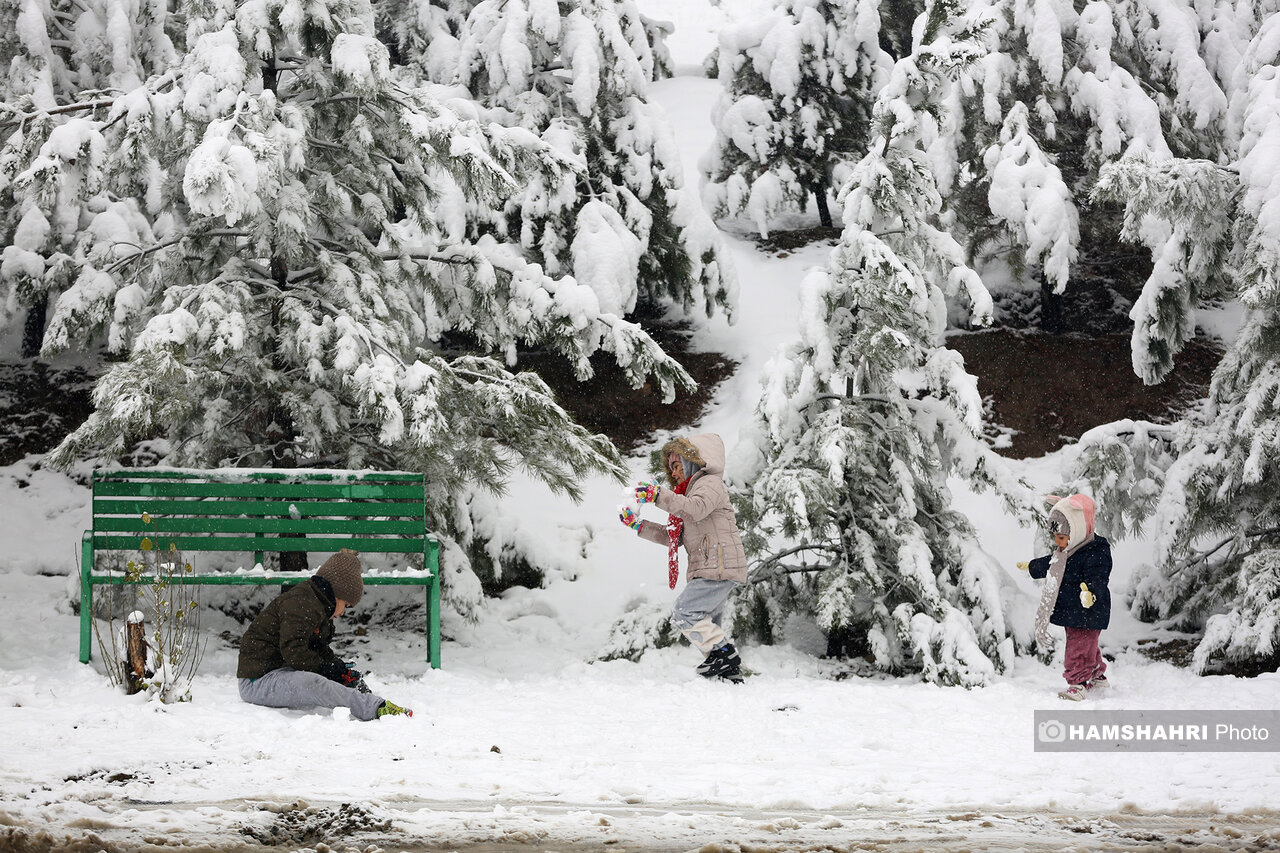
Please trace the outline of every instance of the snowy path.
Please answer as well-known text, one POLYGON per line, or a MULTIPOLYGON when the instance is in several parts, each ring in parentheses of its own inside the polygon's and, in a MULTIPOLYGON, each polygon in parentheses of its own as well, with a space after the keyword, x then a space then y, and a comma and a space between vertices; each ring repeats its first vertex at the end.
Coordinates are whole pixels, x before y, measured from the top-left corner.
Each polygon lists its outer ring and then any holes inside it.
POLYGON ((1087 818, 1064 812, 859 810, 852 812, 734 810, 689 803, 642 806, 602 806, 598 804, 530 803, 512 807, 486 807, 470 801, 400 801, 357 810, 336 802, 287 804, 195 803, 177 807, 124 803, 116 817, 81 822, 87 831, 77 837, 64 826, 17 822, 0 825, 0 848, 6 838, 25 853, 97 846, 109 851, 201 850, 213 853, 297 849, 427 851, 457 850, 461 853, 509 853, 599 851, 699 851, 703 853, 771 853, 872 850, 899 853, 927 850, 947 853, 977 850, 1062 851, 1259 851, 1280 849, 1275 811, 1232 816, 1207 812, 1164 815, 1121 811, 1087 818))

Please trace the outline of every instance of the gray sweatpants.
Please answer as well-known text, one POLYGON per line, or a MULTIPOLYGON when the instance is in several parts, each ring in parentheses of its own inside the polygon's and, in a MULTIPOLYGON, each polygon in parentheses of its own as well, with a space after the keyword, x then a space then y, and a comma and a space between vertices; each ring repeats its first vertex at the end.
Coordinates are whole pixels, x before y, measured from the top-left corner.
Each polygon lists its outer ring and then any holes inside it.
POLYGON ((687 582, 685 588, 676 599, 671 620, 704 655, 725 643, 727 638, 721 626, 727 598, 740 583, 730 580, 711 580, 703 578, 694 578, 687 582))
POLYGON ((256 679, 239 678, 239 694, 243 701, 253 704, 278 708, 347 707, 358 720, 374 720, 378 708, 384 700, 375 694, 363 693, 333 681, 315 672, 301 671, 288 667, 282 667, 256 679))

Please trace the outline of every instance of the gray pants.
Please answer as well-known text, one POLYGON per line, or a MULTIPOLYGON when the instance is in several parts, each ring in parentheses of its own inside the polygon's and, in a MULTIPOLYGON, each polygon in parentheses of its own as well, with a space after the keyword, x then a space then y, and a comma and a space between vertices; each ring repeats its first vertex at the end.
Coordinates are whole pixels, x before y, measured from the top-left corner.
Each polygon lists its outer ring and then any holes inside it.
POLYGON ((335 682, 315 672, 301 671, 288 667, 282 667, 256 679, 239 678, 239 694, 243 701, 253 704, 278 708, 347 707, 358 720, 371 720, 376 718, 378 708, 384 700, 375 694, 363 693, 335 682))
POLYGON ((704 655, 727 642, 727 638, 721 626, 727 598, 740 583, 730 580, 711 580, 703 578, 690 579, 674 603, 672 621, 704 655))

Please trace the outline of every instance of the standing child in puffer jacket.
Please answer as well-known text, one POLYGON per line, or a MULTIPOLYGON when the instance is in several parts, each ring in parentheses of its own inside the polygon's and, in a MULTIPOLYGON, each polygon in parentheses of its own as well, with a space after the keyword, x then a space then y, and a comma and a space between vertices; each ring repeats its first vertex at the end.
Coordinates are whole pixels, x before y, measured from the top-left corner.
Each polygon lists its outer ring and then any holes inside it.
POLYGON ((1048 627, 1050 623, 1064 627, 1066 632, 1063 675, 1069 686, 1058 694, 1061 699, 1082 701, 1088 693, 1108 686, 1105 662, 1099 648, 1100 632, 1108 627, 1111 603, 1108 584, 1112 561, 1109 541, 1093 532, 1097 505, 1084 494, 1075 494, 1065 498, 1050 494, 1049 528, 1056 547, 1052 554, 1019 564, 1019 568, 1029 571, 1031 577, 1046 579, 1035 622, 1037 640, 1044 646, 1049 645, 1048 627))
POLYGON ((688 556, 687 584, 675 602, 672 621, 705 656, 697 671, 702 676, 742 683, 741 657, 722 629, 722 619, 728 595, 747 578, 747 562, 729 495, 723 480, 725 451, 722 439, 713 433, 671 440, 661 451, 670 488, 647 482, 635 487, 636 502, 653 504, 670 514, 666 525, 640 519, 629 506, 621 510, 621 520, 643 538, 668 547, 669 583, 674 589, 678 575, 678 546, 683 544, 688 556))

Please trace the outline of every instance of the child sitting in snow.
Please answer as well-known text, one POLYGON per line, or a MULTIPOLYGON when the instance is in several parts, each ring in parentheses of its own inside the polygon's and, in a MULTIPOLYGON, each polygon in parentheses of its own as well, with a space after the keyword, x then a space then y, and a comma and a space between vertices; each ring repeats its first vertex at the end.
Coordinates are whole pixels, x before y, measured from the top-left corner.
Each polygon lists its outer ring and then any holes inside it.
POLYGON ((1018 564, 1019 568, 1029 571, 1031 578, 1047 578, 1037 612, 1035 623, 1037 640, 1043 647, 1049 644, 1048 627, 1050 623, 1064 627, 1066 632, 1063 675, 1069 686, 1058 694, 1060 698, 1075 701, 1083 700, 1087 693, 1107 686, 1106 665, 1099 648, 1099 633, 1109 625, 1110 597, 1107 584, 1112 566, 1111 550, 1108 541, 1094 532, 1096 505, 1087 495, 1076 494, 1065 498, 1050 495, 1049 529, 1056 547, 1053 554, 1018 564))
POLYGON ((746 581, 746 559, 734 512, 723 479, 725 448, 719 435, 707 434, 671 440, 661 451, 670 488, 661 488, 655 482, 642 483, 634 489, 637 503, 653 503, 670 514, 666 525, 640 519, 630 507, 622 508, 620 518, 641 537, 668 547, 670 587, 674 588, 678 577, 678 547, 683 542, 689 561, 686 586, 676 600, 671 620, 705 656, 696 672, 708 678, 719 678, 742 683, 740 655, 726 636, 721 624, 727 598, 735 587, 746 581))
POLYGON ((340 660, 328 645, 334 634, 333 619, 358 603, 363 594, 362 566, 354 550, 344 549, 327 560, 313 577, 281 593, 254 619, 241 640, 237 672, 240 696, 245 702, 271 707, 299 708, 347 706, 358 720, 369 720, 391 715, 412 715, 412 711, 385 700, 369 691, 359 673, 340 660))

